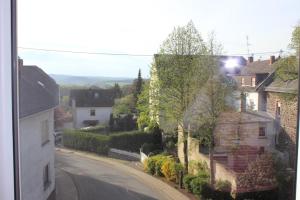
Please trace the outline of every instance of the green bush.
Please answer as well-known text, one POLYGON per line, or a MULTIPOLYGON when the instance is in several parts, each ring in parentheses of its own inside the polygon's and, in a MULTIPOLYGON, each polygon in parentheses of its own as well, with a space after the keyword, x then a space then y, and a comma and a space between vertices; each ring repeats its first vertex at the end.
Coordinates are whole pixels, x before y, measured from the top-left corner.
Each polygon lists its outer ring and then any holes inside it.
POLYGON ((158 144, 148 143, 144 143, 141 147, 141 151, 147 155, 151 153, 152 152, 161 152, 162 150, 162 146, 158 144))
POLYGON ((155 167, 155 175, 160 176, 164 176, 161 170, 161 168, 163 164, 166 160, 167 158, 163 156, 158 156, 156 160, 155 167))
POLYGON ((231 191, 231 183, 228 181, 218 180, 217 179, 216 184, 215 186, 216 190, 223 191, 231 191))
POLYGON ((177 163, 176 162, 174 158, 168 155, 161 154, 157 154, 159 155, 152 156, 147 159, 144 163, 144 170, 149 173, 153 175, 162 176, 166 177, 167 180, 172 181, 178 181, 178 175, 180 170, 183 170, 183 166, 181 164, 177 163))
MULTIPOLYGON (((145 142, 150 144, 155 142, 156 138, 154 134, 150 133, 146 133, 138 131, 134 131, 118 133, 114 133, 108 136, 89 132, 90 129, 84 131, 80 130, 65 130, 63 136, 63 141, 65 146, 71 148, 86 151, 94 152, 102 154, 106 154, 109 148, 114 148, 127 151, 135 152, 139 152, 141 147, 145 142)), ((155 146, 161 148, 161 144, 155 143, 155 146)), ((91 129, 94 131, 99 129, 91 129)))
POLYGON ((189 172, 194 174, 197 173, 202 173, 202 171, 204 171, 208 173, 209 169, 208 171, 208 166, 206 162, 204 161, 197 161, 193 160, 189 162, 189 172))
POLYGON ((85 151, 94 152, 98 154, 106 155, 108 151, 109 147, 109 137, 101 135, 91 133, 87 133, 78 131, 70 130, 65 130, 63 136, 63 140, 64 146, 71 148, 72 148, 85 151))
POLYGON ((183 170, 183 166, 179 163, 176 162, 174 158, 169 156, 163 163, 161 167, 161 170, 164 176, 165 176, 167 180, 172 181, 178 182, 178 176, 180 171, 183 170))
POLYGON ((150 157, 145 161, 144 166, 145 171, 153 175, 162 176, 163 176, 162 172, 161 171, 161 166, 167 158, 167 156, 161 155, 160 154, 155 156, 150 157))
POLYGON ((184 176, 183 181, 184 188, 188 190, 190 192, 192 192, 192 189, 190 184, 193 179, 197 177, 197 176, 189 174, 188 174, 184 176))
POLYGON ((155 165, 156 163, 154 159, 150 158, 146 159, 148 160, 145 160, 144 165, 144 170, 148 173, 152 174, 153 176, 155 173, 155 165))
POLYGON ((205 178, 199 177, 199 176, 191 180, 190 185, 192 192, 192 193, 197 195, 202 196, 203 191, 208 187, 208 180, 205 178))
POLYGON ((139 152, 141 147, 144 143, 153 143, 154 137, 153 139, 153 134, 149 133, 146 133, 138 131, 132 131, 128 132, 124 132, 116 134, 110 135, 109 147, 113 148, 134 152, 139 152))

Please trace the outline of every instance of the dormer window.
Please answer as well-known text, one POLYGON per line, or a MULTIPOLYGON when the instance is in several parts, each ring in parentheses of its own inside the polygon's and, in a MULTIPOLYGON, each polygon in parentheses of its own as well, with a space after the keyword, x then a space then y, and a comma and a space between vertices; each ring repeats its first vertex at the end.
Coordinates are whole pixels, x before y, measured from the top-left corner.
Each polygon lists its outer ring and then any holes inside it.
POLYGON ((251 86, 254 87, 256 86, 256 79, 257 78, 253 77, 251 79, 251 86))

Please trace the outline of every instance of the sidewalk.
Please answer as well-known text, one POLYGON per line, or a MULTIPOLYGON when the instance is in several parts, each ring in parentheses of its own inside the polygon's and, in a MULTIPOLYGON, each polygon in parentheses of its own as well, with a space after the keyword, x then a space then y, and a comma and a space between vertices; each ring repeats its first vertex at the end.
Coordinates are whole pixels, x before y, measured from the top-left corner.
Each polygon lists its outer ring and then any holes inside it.
POLYGON ((78 193, 75 185, 72 179, 68 173, 64 171, 57 168, 56 168, 55 172, 56 186, 56 200, 78 200, 78 193))

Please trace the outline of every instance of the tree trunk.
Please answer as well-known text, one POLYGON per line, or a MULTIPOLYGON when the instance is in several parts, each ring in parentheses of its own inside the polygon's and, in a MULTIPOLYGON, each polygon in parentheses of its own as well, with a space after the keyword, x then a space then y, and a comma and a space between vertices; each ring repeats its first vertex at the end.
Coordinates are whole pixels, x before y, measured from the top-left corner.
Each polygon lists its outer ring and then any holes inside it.
POLYGON ((183 143, 183 160, 185 169, 185 173, 188 173, 188 149, 187 136, 188 134, 186 133, 184 128, 182 124, 179 124, 178 127, 178 134, 179 136, 181 131, 182 134, 182 138, 178 137, 178 143, 183 143))
POLYGON ((187 138, 185 134, 187 133, 184 133, 185 136, 183 137, 185 137, 184 142, 184 162, 185 172, 187 175, 188 171, 188 147, 187 138))

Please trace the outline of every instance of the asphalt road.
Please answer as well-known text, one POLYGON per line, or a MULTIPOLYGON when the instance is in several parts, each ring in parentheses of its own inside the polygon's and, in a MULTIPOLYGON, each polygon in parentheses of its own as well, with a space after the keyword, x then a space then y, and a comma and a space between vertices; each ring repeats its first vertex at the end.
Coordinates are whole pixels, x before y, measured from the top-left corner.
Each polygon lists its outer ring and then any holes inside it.
POLYGON ((63 194, 63 199, 65 200, 70 199, 77 200, 178 200, 184 200, 188 198, 180 193, 175 189, 163 182, 138 170, 112 159, 100 157, 100 158, 82 155, 71 152, 56 151, 56 168, 57 178, 56 183, 57 192, 63 194), (77 195, 77 197, 72 197, 72 195, 77 195))

